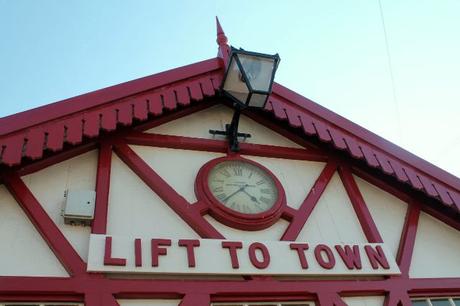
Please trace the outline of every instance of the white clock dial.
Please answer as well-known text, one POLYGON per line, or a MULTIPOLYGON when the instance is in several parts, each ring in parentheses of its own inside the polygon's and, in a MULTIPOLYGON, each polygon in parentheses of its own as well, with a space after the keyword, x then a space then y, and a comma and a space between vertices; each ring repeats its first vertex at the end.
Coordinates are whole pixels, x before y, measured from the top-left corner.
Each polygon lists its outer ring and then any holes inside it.
POLYGON ((228 208, 235 211, 246 214, 257 214, 265 212, 271 209, 278 199, 278 190, 272 177, 264 170, 251 163, 238 160, 233 161, 225 161, 218 164, 209 172, 208 181, 208 186, 213 196, 222 204, 228 208))

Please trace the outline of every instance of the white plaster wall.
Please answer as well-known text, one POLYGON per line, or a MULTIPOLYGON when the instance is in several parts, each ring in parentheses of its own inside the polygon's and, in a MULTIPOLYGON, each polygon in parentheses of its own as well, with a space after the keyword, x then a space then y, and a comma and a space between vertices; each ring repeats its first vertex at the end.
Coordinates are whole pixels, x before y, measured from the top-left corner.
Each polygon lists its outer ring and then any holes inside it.
POLYGON ((4 186, 0 184, 0 241, 1 247, 0 276, 55 276, 68 277, 67 273, 46 243, 15 200, 4 186))
POLYGON ((382 306, 384 302, 384 296, 366 296, 362 297, 343 297, 342 299, 347 305, 352 306, 382 306))
POLYGON ((300 207, 322 171, 325 167, 325 163, 321 162, 304 161, 262 157, 254 156, 243 156, 246 158, 256 161, 270 170, 280 181, 285 191, 288 205, 296 209, 300 207))
POLYGON ((216 220, 212 217, 206 214, 205 219, 213 225, 226 239, 233 240, 240 240, 269 241, 279 241, 282 235, 286 229, 289 224, 288 222, 282 219, 279 220, 274 224, 270 227, 266 229, 257 231, 245 231, 236 229, 225 225, 216 220))
MULTIPOLYGON (((146 132, 160 134, 181 136, 196 137, 209 139, 214 137, 209 133, 209 129, 220 130, 225 130, 225 124, 230 123, 232 118, 233 112, 231 109, 223 105, 217 105, 176 120, 167 123, 149 130, 146 132)), ((240 117, 239 128, 240 132, 250 133, 252 137, 248 138, 246 142, 251 143, 283 146, 287 147, 302 148, 299 145, 271 130, 257 123, 244 115, 240 117)))
POLYGON ((297 241, 307 241, 313 243, 327 242, 328 243, 365 243, 367 240, 362 230, 361 226, 338 174, 336 173, 332 178, 311 214, 305 225, 299 235, 297 241))
POLYGON ((61 215, 65 202, 64 192, 69 189, 80 190, 95 190, 98 154, 97 151, 92 151, 64 161, 23 177, 25 183, 64 235, 76 250, 82 259, 86 261, 88 252, 90 227, 66 225, 61 215))
POLYGON ((171 300, 163 299, 159 300, 147 299, 134 300, 122 299, 118 299, 117 301, 120 306, 178 306, 181 300, 171 300))
POLYGON ((126 165, 114 154, 112 159, 111 180, 109 198, 107 233, 114 235, 150 235, 153 237, 176 238, 200 238, 197 234, 165 203, 126 165))
POLYGON ((398 251, 399 243, 404 223, 407 210, 407 203, 404 202, 377 187, 358 177, 354 176, 355 179, 364 199, 384 242, 392 253, 396 257, 398 251))
POLYGON ((460 232, 427 214, 422 212, 420 216, 413 255, 409 273, 410 277, 418 278, 429 277, 460 277, 460 232))
POLYGON ((194 190, 194 185, 196 176, 200 168, 207 162, 213 159, 224 156, 224 154, 208 152, 185 150, 172 149, 142 146, 131 146, 131 148, 171 186, 187 200, 191 203, 197 202, 196 196, 194 190))

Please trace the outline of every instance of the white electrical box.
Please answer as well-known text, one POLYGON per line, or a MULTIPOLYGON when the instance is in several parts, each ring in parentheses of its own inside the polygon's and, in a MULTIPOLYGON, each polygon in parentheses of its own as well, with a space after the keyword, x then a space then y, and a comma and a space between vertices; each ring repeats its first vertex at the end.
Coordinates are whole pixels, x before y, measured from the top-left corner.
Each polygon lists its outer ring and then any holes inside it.
POLYGON ((90 225, 90 224, 94 217, 95 200, 96 196, 96 192, 92 190, 68 190, 67 193, 65 206, 63 211, 63 215, 65 224, 78 225, 90 225))

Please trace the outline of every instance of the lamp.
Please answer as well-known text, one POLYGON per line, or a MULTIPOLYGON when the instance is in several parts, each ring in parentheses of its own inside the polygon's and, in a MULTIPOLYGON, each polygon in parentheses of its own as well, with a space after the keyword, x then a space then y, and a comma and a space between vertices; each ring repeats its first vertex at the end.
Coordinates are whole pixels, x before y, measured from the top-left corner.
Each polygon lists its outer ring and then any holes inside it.
POLYGON ((264 108, 272 89, 275 73, 280 59, 278 54, 272 55, 246 51, 242 49, 236 49, 232 47, 228 67, 221 88, 222 93, 233 101, 233 105, 235 110, 231 124, 226 124, 226 131, 221 131, 209 130, 212 135, 225 135, 229 140, 230 149, 235 152, 239 150, 238 141, 238 137, 248 138, 251 134, 242 133, 238 133, 238 126, 240 114, 242 110, 248 107, 253 108, 264 108))
POLYGON ((245 51, 246 50, 232 48, 228 67, 224 79, 222 89, 223 93, 229 97, 243 108, 247 107, 264 108, 271 91, 275 73, 280 59, 278 54, 270 55, 245 51))

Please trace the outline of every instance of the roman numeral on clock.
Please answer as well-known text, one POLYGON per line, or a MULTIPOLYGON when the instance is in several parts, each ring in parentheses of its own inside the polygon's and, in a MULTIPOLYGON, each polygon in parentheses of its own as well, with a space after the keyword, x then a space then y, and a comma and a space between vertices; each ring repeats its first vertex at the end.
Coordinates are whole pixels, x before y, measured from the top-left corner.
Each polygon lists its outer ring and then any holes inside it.
POLYGON ((271 204, 270 203, 270 199, 266 198, 262 196, 262 197, 259 198, 259 201, 265 203, 267 205, 271 204))
POLYGON ((235 176, 242 176, 242 168, 238 167, 234 167, 233 170, 235 176))
POLYGON ((255 185, 259 186, 265 183, 265 180, 261 180, 255 183, 257 184, 255 185))

